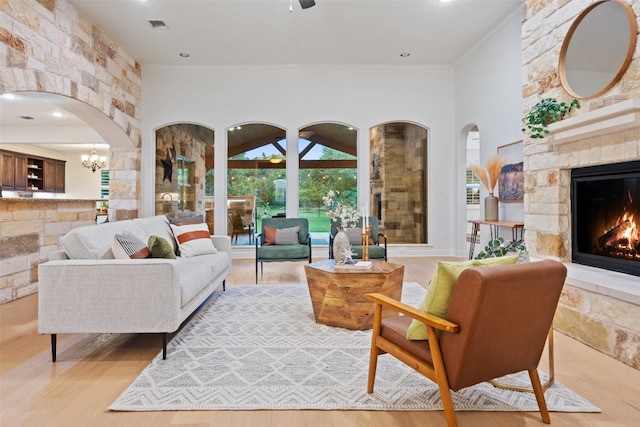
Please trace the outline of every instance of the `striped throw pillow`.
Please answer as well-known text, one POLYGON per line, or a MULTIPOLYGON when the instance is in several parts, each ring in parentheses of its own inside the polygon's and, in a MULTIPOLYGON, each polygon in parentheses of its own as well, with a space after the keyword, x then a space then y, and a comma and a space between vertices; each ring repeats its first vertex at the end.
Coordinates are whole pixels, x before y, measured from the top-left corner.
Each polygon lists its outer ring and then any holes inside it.
POLYGON ((141 240, 126 230, 124 230, 120 233, 115 233, 112 243, 112 251, 115 259, 140 259, 149 257, 151 254, 146 244, 141 240))
POLYGON ((176 241, 178 245, 180 256, 185 257, 191 257, 201 255, 218 253, 213 243, 206 223, 199 223, 197 224, 192 224, 178 225, 170 224, 176 241))

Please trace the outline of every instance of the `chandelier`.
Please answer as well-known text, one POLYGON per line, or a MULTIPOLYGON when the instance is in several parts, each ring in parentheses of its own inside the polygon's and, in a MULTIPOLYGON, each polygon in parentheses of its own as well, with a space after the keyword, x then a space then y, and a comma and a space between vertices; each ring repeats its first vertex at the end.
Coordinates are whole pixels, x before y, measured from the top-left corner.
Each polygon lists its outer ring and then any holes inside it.
POLYGON ((87 168, 92 170, 93 174, 98 169, 106 167, 107 163, 106 162, 106 156, 98 156, 96 150, 92 150, 91 155, 81 155, 82 165, 87 168))

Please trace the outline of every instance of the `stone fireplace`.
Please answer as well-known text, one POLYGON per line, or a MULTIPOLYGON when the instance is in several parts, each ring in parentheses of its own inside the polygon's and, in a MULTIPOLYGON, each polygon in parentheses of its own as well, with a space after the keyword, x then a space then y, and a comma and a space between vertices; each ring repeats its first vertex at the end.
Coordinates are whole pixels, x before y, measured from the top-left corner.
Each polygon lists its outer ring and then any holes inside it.
MULTIPOLYGON (((633 170, 640 162, 640 101, 635 99, 613 104, 587 112, 551 125, 551 136, 540 141, 526 140, 524 165, 526 173, 525 182, 524 220, 526 225, 525 240, 533 258, 552 258, 565 262, 569 271, 554 325, 556 329, 585 343, 631 366, 640 369, 640 277, 600 266, 586 266, 580 261, 574 263, 574 241, 572 212, 578 207, 571 205, 571 174, 589 167, 599 171, 601 165, 626 164, 633 170)), ((621 222, 611 218, 611 228, 621 222)))

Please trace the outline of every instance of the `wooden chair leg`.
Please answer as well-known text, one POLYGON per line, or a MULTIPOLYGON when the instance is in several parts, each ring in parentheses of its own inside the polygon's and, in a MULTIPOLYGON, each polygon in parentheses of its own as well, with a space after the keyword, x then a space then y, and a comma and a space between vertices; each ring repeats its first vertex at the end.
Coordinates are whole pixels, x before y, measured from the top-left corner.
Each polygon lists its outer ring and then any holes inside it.
POLYGON ((371 394, 374 390, 375 377, 377 368, 377 364, 379 352, 375 344, 375 336, 372 341, 372 344, 370 352, 369 370, 368 377, 367 393, 371 394))
POLYGON ((551 423, 550 417, 544 396, 544 392, 539 376, 537 369, 530 369, 528 371, 534 392, 541 415, 542 421, 547 424, 551 423))
POLYGON ((374 390, 375 377, 377 368, 378 355, 381 353, 377 346, 377 342, 381 329, 382 311, 382 307, 380 304, 376 304, 374 310, 374 319, 372 331, 372 338, 370 351, 370 355, 368 379, 367 391, 370 395, 374 390))

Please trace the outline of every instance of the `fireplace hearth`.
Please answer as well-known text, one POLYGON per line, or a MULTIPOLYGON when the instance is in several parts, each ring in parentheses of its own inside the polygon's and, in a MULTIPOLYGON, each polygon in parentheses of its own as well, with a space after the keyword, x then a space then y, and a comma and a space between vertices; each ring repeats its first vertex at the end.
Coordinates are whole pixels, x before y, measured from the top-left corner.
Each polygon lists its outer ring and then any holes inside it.
POLYGON ((640 277, 640 161, 627 162, 573 169, 571 175, 572 261, 578 263, 634 275, 640 277))

